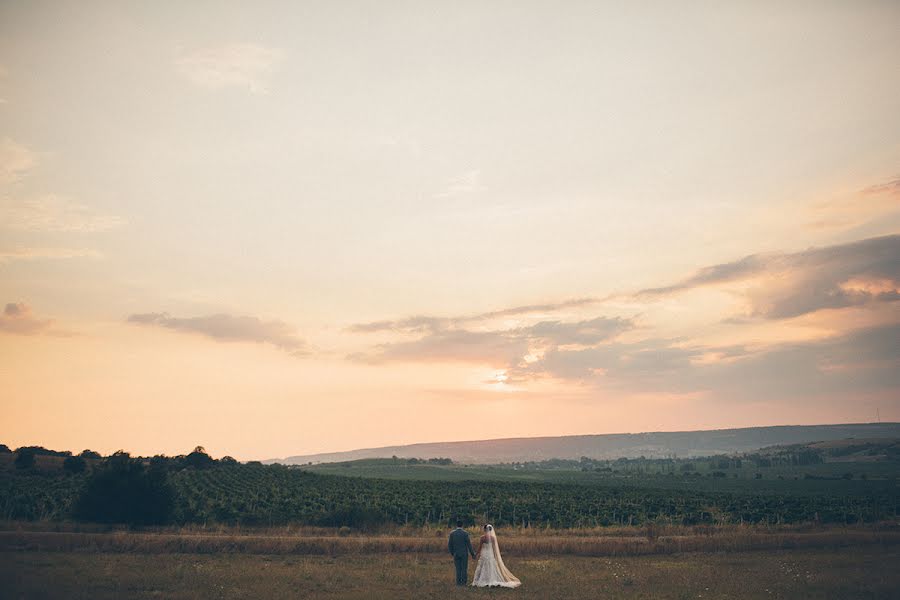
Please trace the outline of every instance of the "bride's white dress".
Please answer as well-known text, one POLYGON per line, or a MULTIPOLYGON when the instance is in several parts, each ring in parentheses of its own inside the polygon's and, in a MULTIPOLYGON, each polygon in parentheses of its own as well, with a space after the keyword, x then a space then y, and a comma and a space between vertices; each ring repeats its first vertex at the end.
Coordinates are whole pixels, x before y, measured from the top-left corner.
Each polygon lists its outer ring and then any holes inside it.
POLYGON ((496 586, 512 588, 518 587, 521 583, 506 567, 502 559, 493 527, 489 525, 486 539, 481 548, 476 567, 473 581, 471 585, 478 587, 496 586))

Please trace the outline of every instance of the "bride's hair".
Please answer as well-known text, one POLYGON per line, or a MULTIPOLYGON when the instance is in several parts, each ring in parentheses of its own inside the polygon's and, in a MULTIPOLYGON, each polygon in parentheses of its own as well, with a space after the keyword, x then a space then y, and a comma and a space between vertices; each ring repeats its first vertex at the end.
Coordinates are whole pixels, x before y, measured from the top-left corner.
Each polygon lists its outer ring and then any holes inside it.
POLYGON ((492 525, 488 524, 483 528, 487 531, 491 531, 493 529, 492 525))

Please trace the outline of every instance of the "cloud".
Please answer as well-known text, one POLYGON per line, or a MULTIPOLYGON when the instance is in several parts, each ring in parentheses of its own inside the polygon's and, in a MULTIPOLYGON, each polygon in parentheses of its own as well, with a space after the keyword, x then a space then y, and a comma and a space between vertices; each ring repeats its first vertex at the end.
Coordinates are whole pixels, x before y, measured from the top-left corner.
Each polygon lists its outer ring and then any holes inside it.
MULTIPOLYGON (((351 354, 351 359, 374 363, 390 361, 421 362, 449 362, 458 361, 487 364, 501 368, 511 368, 524 361, 531 353, 561 346, 597 344, 611 339, 633 327, 633 323, 629 319, 598 317, 593 319, 575 322, 543 321, 527 327, 474 331, 456 327, 447 321, 439 322, 423 321, 423 329, 399 329, 405 333, 425 333, 416 340, 381 344, 375 347, 374 352, 351 354)), ((420 323, 412 318, 413 323, 420 323)))
POLYGON ((452 319, 427 316, 413 316, 398 320, 386 320, 354 324, 349 327, 348 330, 355 333, 368 333, 384 331, 389 331, 407 333, 419 333, 427 331, 434 331, 451 325, 452 319))
POLYGON ((347 330, 356 333, 369 333, 387 331, 402 333, 418 333, 446 328, 493 319, 539 313, 550 313, 572 308, 582 307, 603 302, 602 298, 589 297, 566 300, 560 302, 524 305, 469 315, 446 317, 419 315, 397 320, 385 320, 352 324, 347 330))
POLYGON ((225 314, 218 314, 199 317, 183 318, 173 317, 166 313, 131 314, 126 321, 132 323, 165 328, 183 332, 202 335, 220 342, 244 342, 267 343, 294 356, 304 356, 308 354, 307 344, 297 334, 295 329, 282 321, 263 321, 253 316, 236 316, 225 314))
POLYGON ((3 138, 0 142, 0 184, 4 185, 13 183, 21 179, 25 174, 36 166, 37 162, 37 157, 32 151, 25 147, 8 138, 3 138))
POLYGON ((592 297, 565 300, 555 303, 548 303, 524 305, 482 313, 466 317, 461 317, 460 320, 465 321, 476 321, 538 313, 550 313, 572 308, 582 307, 603 302, 606 298, 592 297))
POLYGON ((633 324, 630 320, 621 318, 610 318, 601 316, 593 319, 575 322, 543 321, 519 330, 520 334, 531 340, 539 340, 554 346, 565 345, 594 345, 614 337, 632 328, 633 324))
POLYGON ((891 194, 893 195, 900 194, 900 176, 890 181, 870 186, 861 191, 863 195, 874 195, 891 194))
POLYGON ((548 377, 582 382, 621 392, 659 393, 664 392, 688 393, 703 392, 725 401, 799 399, 849 393, 863 394, 867 392, 900 389, 900 324, 862 329, 823 340, 785 343, 756 349, 739 346, 720 347, 688 344, 684 340, 652 339, 630 344, 616 343, 579 350, 552 349, 537 360, 509 372, 511 377, 521 379, 548 377))
POLYGON ((93 249, 63 248, 17 248, 8 250, 0 250, 0 264, 20 260, 60 259, 79 258, 83 257, 92 258, 102 258, 103 254, 93 249))
POLYGON ((222 89, 230 87, 244 88, 253 94, 268 94, 267 82, 276 70, 283 57, 282 50, 246 43, 242 43, 198 50, 178 58, 175 62, 178 72, 194 84, 211 89, 222 89))
POLYGON ((496 331, 478 332, 463 330, 433 332, 415 341, 379 345, 374 353, 351 355, 351 359, 374 363, 393 361, 412 362, 452 362, 456 361, 505 365, 515 363, 528 353, 527 339, 521 336, 496 331))
POLYGON ((444 190, 434 195, 435 198, 445 198, 481 192, 488 188, 481 183, 481 172, 478 168, 461 174, 449 180, 444 190))
POLYGON ((5 200, 0 207, 0 222, 7 228, 29 231, 58 232, 77 232, 86 233, 110 230, 124 225, 127 221, 119 216, 98 214, 86 206, 55 195, 46 195, 37 199, 18 201, 5 200))
POLYGON ((852 228, 873 227, 878 228, 887 220, 900 213, 900 176, 891 180, 869 186, 854 194, 819 203, 812 207, 807 225, 814 230, 847 230, 852 228))
POLYGON ((34 316, 30 308, 25 303, 7 303, 0 318, 0 332, 3 332, 20 335, 36 335, 47 332, 53 320, 39 319, 34 316))
POLYGON ((635 295, 642 298, 670 295, 702 287, 752 280, 753 286, 745 293, 751 305, 752 316, 774 319, 790 318, 824 309, 843 308, 877 302, 889 302, 900 300, 900 235, 887 235, 846 244, 810 249, 795 253, 752 254, 736 261, 702 268, 689 277, 672 285, 642 290, 635 295))
MULTIPOLYGON (((542 318, 546 314, 600 304, 617 295, 520 306, 469 315, 446 317, 420 315, 353 325, 352 332, 387 332, 413 337, 379 345, 348 358, 374 363, 463 361, 502 370, 504 383, 519 384, 541 379, 562 380, 616 393, 678 393, 707 395, 725 401, 758 401, 819 398, 837 394, 855 398, 870 392, 900 390, 900 326, 896 319, 828 338, 802 342, 709 344, 692 337, 638 337, 637 323, 631 318, 600 316, 586 319, 542 318), (524 323, 507 324, 504 317, 523 317, 524 323)), ((725 287, 746 296, 752 318, 730 319, 738 324, 790 318, 829 308, 845 308, 878 303, 891 314, 891 303, 900 299, 900 236, 893 235, 790 253, 753 254, 734 261, 708 266, 671 285, 646 289, 626 297, 654 300, 709 286, 725 287)))

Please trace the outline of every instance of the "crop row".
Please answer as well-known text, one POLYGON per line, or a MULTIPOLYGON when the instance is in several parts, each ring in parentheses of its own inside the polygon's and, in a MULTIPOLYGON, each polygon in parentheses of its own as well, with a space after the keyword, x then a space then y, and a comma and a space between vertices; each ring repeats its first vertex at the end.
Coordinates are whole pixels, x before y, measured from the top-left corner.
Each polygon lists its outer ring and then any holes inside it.
MULTIPOLYGON (((444 524, 458 517, 469 523, 489 521, 499 525, 570 527, 641 524, 651 521, 685 524, 740 522, 795 523, 799 522, 852 523, 895 518, 900 510, 900 494, 889 488, 865 495, 817 494, 769 494, 596 486, 576 484, 504 481, 420 481, 353 478, 313 474, 278 466, 238 465, 200 470, 186 469, 169 474, 175 493, 174 520, 180 523, 224 523, 254 525, 274 525, 292 523, 369 528, 387 523, 421 525, 444 524)), ((56 520, 71 518, 71 510, 89 475, 55 476, 6 472, 0 475, 0 519, 56 520)))

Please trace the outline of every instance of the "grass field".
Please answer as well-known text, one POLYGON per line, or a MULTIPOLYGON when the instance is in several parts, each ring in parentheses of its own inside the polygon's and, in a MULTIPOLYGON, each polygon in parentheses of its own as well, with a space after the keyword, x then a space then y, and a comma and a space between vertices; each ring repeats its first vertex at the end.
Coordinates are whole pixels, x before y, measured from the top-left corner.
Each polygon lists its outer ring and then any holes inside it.
POLYGON ((687 553, 665 556, 583 557, 571 556, 527 557, 507 556, 508 566, 524 583, 518 590, 457 589, 452 585, 453 569, 450 560, 442 555, 406 553, 339 556, 335 557, 245 554, 172 554, 0 551, 0 597, 7 599, 69 599, 158 598, 186 599, 325 598, 369 599, 374 598, 473 598, 660 599, 716 598, 741 599, 805 598, 836 599, 894 599, 900 591, 900 551, 895 547, 867 546, 841 550, 802 550, 724 553, 687 553))
POLYGON ((387 459, 366 459, 349 462, 294 466, 307 472, 339 476, 399 480, 442 481, 507 481, 545 483, 570 483, 609 487, 627 486, 659 489, 773 493, 797 492, 808 493, 846 493, 860 495, 876 490, 896 487, 896 479, 900 473, 900 465, 895 461, 874 462, 854 461, 832 462, 799 466, 780 466, 758 469, 749 464, 741 468, 731 468, 724 471, 725 477, 712 479, 706 476, 714 469, 708 469, 701 458, 693 461, 701 466, 696 477, 687 477, 682 473, 667 473, 644 470, 605 472, 575 468, 516 468, 506 465, 453 465, 415 464, 387 459), (848 481, 841 477, 849 472, 855 477, 848 481))
POLYGON ((545 467, 538 469, 412 463, 383 459, 297 469, 278 466, 219 464, 206 468, 186 467, 173 458, 165 469, 175 503, 172 517, 158 525, 141 527, 79 520, 72 508, 91 480, 93 471, 66 474, 59 457, 40 457, 31 470, 0 464, 0 599, 65 598, 392 598, 504 597, 565 599, 626 598, 859 598, 900 598, 900 530, 897 461, 853 461, 766 467, 764 473, 748 467, 722 467, 715 459, 691 461, 691 470, 640 461, 617 470, 545 467), (462 517, 476 537, 480 522, 496 523, 507 564, 524 582, 520 590, 456 590, 446 547, 447 528, 453 514, 462 517))

